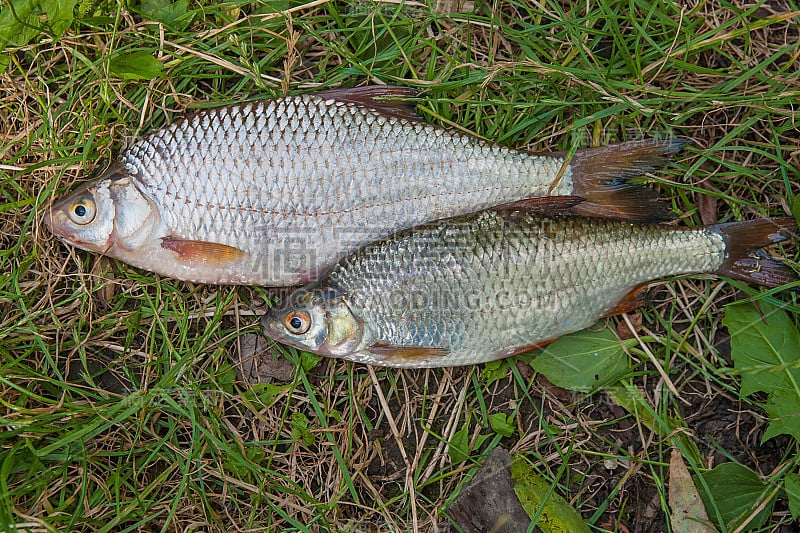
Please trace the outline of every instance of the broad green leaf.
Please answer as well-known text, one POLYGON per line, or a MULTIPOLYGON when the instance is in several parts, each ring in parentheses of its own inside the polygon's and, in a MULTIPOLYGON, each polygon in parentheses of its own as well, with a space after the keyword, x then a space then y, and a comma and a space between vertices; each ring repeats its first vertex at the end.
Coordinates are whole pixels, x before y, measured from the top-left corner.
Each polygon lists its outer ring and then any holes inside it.
POLYGON ((150 52, 142 51, 117 54, 111 58, 109 65, 109 74, 115 77, 126 79, 152 79, 163 75, 163 66, 150 52))
POLYGON ((583 392, 589 392, 617 381, 628 372, 628 357, 623 350, 621 342, 609 329, 598 331, 581 331, 558 339, 543 349, 530 363, 535 370, 544 375, 552 384, 566 389, 583 392))
POLYGON ((764 408, 770 420, 762 438, 763 442, 777 435, 783 434, 787 434, 792 436, 796 439, 800 440, 800 397, 796 391, 783 389, 779 389, 769 395, 764 408))
POLYGON ((554 492, 552 484, 537 475, 526 461, 516 455, 511 465, 511 474, 515 493, 523 508, 532 520, 538 515, 537 526, 545 533, 588 533, 590 530, 584 521, 574 508, 562 497, 554 492))
POLYGON ((784 478, 784 487, 788 500, 789 508, 793 519, 800 517, 800 474, 787 474, 784 478))
POLYGON ((762 481, 757 474, 743 465, 733 462, 728 462, 719 465, 713 469, 700 475, 694 476, 693 480, 699 491, 709 517, 720 527, 724 525, 727 530, 734 530, 747 522, 747 531, 759 528, 771 514, 775 498, 770 496, 772 487, 762 481), (770 500, 752 519, 748 520, 754 512, 769 496, 770 500), (718 523, 718 512, 724 524, 718 523), (705 486, 710 490, 710 494, 706 491, 705 486))
POLYGON ((294 442, 301 441, 306 446, 311 446, 315 441, 315 435, 309 430, 309 420, 306 415, 300 412, 292 412, 291 431, 291 437, 294 442))
POLYGON ((46 15, 48 24, 53 32, 56 36, 61 36, 72 22, 74 8, 79 0, 40 0, 40 4, 46 15))
POLYGON ((36 4, 35 0, 13 0, 9 4, 4 2, 0 12, 0 73, 6 68, 10 61, 9 55, 3 52, 8 46, 23 46, 40 33, 38 21, 34 9, 36 4))
POLYGON ((448 444, 448 454, 452 463, 455 464, 459 463, 467 459, 469 450, 469 423, 465 423, 464 427, 454 433, 448 444))
POLYGON ((627 380, 609 387, 605 390, 616 403, 635 416, 637 421, 649 429, 664 436, 670 432, 672 428, 666 426, 658 419, 654 409, 642 394, 637 387, 627 382, 627 380))
POLYGON ((291 384, 278 385, 270 383, 259 383, 252 386, 243 393, 244 398, 249 402, 257 409, 264 409, 269 407, 286 391, 291 387, 291 384))
POLYGON ((323 357, 309 352, 303 351, 299 352, 300 361, 300 365, 304 371, 308 371, 312 369, 321 361, 322 358, 323 357))
MULTIPOLYGON (((170 0, 142 0, 140 7, 140 12, 147 17, 155 21, 160 22, 168 26, 174 26, 181 21, 180 19, 186 15, 189 4, 189 0, 178 0, 174 2, 170 0)), ((180 26, 179 29, 184 29, 180 26)))
POLYGON ((670 472, 668 498, 671 511, 670 522, 673 533, 713 533, 714 529, 710 527, 707 514, 705 508, 682 457, 680 450, 676 447, 672 449, 670 464, 670 472))
POLYGON ((769 394, 765 408, 771 419, 770 423, 764 435, 764 440, 783 433, 789 434, 800 440, 800 360, 800 334, 787 313, 765 302, 759 302, 759 309, 750 304, 731 305, 726 308, 723 324, 727 327, 731 338, 731 354, 736 372, 741 375, 741 393, 743 397, 760 391, 769 394))
POLYGON ((489 422, 493 431, 498 434, 505 437, 509 437, 514 433, 513 416, 502 413, 496 413, 488 416, 489 422))
MULTIPOLYGON (((453 464, 459 463, 465 460, 469 457, 470 449, 470 419, 469 416, 463 428, 455 432, 448 444, 448 454, 453 464)), ((474 445, 475 449, 479 448, 491 435, 477 435, 474 445)))
POLYGON ((508 376, 509 374, 509 363, 508 359, 499 359, 501 360, 496 360, 485 363, 484 367, 481 371, 481 378, 486 381, 487 385, 491 384, 508 376))

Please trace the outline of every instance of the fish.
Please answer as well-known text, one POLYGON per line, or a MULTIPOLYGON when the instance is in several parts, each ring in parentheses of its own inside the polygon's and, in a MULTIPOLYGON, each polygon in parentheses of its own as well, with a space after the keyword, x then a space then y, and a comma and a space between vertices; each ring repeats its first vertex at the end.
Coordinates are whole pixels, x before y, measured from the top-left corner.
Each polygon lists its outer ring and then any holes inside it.
POLYGON ((426 224, 371 244, 344 259, 325 278, 293 291, 261 318, 265 336, 304 351, 355 362, 388 367, 415 368, 469 365, 500 359, 540 347, 563 335, 590 327, 602 318, 631 311, 647 303, 645 288, 653 280, 685 274, 713 274, 772 288, 798 281, 798 275, 788 265, 766 254, 761 248, 796 235, 794 218, 771 218, 694 227, 624 221, 506 209, 497 209, 426 224))
POLYGON ((671 216, 652 189, 626 181, 653 169, 686 144, 681 139, 645 139, 566 153, 532 153, 509 148, 424 122, 415 111, 416 89, 398 87, 368 86, 350 89, 338 89, 207 109, 180 119, 133 142, 103 174, 55 202, 42 218, 46 227, 65 243, 165 276, 198 283, 291 286, 309 283, 361 246, 407 228, 435 220, 475 212, 489 207, 545 197, 564 203, 581 201, 575 208, 581 214, 640 220, 666 219, 671 216))

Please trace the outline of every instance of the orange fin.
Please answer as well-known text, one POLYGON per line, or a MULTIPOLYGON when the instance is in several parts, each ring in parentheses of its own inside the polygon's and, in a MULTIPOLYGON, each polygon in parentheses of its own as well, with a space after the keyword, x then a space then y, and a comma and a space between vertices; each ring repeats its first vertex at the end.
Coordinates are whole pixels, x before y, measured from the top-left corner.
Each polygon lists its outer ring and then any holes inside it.
POLYGON ((187 262, 222 266, 226 264, 231 263, 242 259, 248 254, 237 248, 222 244, 202 241, 190 240, 168 237, 164 237, 161 243, 162 248, 176 252, 183 261, 187 262))
MULTIPOLYGON (((574 211, 581 215, 637 221, 657 222, 674 219, 669 205, 659 199, 656 191, 641 185, 626 183, 628 178, 641 175, 669 161, 670 155, 679 151, 688 143, 683 140, 672 138, 668 139, 647 139, 616 144, 577 151, 569 162, 573 181, 573 193, 587 201, 575 206, 574 211)), ((564 157, 567 153, 553 154, 564 157)))
POLYGON ((798 281, 800 276, 789 266, 757 250, 765 246, 783 241, 798 233, 795 219, 787 217, 779 217, 721 224, 710 226, 709 229, 722 235, 726 245, 726 260, 716 272, 720 275, 751 284, 756 284, 771 288, 798 281))
POLYGON ((622 298, 613 309, 612 309, 604 316, 608 317, 628 313, 649 303, 649 296, 648 291, 644 290, 647 284, 643 284, 638 286, 622 298))
POLYGON ((440 348, 421 346, 394 346, 381 343, 377 343, 367 350, 374 355, 382 358, 400 360, 412 361, 436 358, 445 356, 449 354, 449 350, 440 348))
POLYGON ((343 103, 366 107, 390 117, 409 120, 420 120, 421 118, 416 112, 416 104, 406 100, 419 97, 419 90, 406 87, 372 85, 354 88, 334 89, 320 92, 316 95, 326 99, 331 99, 343 103))
POLYGON ((496 211, 509 210, 516 210, 535 213, 548 214, 566 214, 574 207, 584 201, 584 199, 576 196, 550 196, 527 199, 503 205, 492 208, 496 211))
POLYGON ((509 357, 517 355, 531 351, 548 345, 557 339, 549 339, 544 341, 543 341, 516 349, 510 353, 502 355, 501 359, 502 358, 509 357))

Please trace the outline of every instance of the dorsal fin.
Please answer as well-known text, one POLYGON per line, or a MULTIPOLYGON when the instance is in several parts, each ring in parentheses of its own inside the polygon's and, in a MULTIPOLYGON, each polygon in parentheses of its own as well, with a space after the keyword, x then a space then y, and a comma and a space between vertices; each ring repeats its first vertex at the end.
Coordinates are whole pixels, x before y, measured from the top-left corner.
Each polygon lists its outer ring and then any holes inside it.
POLYGON ((368 108, 387 116, 407 120, 422 120, 416 112, 416 103, 407 99, 417 98, 420 93, 417 89, 406 87, 371 85, 361 87, 326 90, 316 93, 317 96, 339 102, 368 108))

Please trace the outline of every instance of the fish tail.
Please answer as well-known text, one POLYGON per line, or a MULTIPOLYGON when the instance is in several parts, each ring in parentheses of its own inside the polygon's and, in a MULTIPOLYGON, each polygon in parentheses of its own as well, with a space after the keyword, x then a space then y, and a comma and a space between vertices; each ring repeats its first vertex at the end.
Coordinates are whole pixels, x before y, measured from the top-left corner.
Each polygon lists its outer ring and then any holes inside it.
POLYGON ((635 221, 656 222, 674 219, 669 205, 658 198, 656 191, 641 185, 627 183, 628 178, 641 175, 669 161, 671 155, 681 150, 688 142, 680 139, 669 138, 667 139, 646 139, 581 150, 576 152, 570 162, 575 195, 584 198, 586 201, 574 207, 573 211, 581 215, 611 218, 620 218, 635 221))
POLYGON ((782 242, 797 234, 797 223, 792 217, 779 217, 721 224, 710 226, 709 229, 721 235, 726 243, 726 260, 715 273, 750 284, 756 284, 771 288, 799 281, 798 273, 786 264, 772 258, 759 249, 774 243, 782 242))

